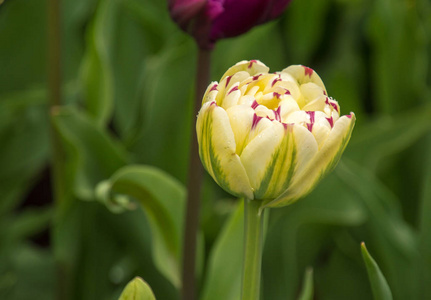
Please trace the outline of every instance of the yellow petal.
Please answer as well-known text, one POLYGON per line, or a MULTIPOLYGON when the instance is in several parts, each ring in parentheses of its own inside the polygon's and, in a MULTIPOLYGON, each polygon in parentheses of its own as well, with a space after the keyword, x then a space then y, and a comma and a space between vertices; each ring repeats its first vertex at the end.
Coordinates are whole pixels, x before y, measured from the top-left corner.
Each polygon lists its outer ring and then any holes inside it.
MULTIPOLYGON (((275 167, 273 156, 279 149, 285 135, 284 127, 278 122, 267 123, 266 128, 257 135, 244 149, 241 155, 241 160, 248 175, 252 187, 254 191, 255 198, 260 200, 267 195, 270 188, 270 183, 271 173, 275 167)), ((260 121, 268 120, 264 118, 260 121)))
POLYGON ((216 82, 211 82, 211 83, 206 90, 203 97, 202 104, 202 105, 207 102, 211 102, 214 101, 218 92, 218 83, 216 82))
POLYGON ((236 154, 241 155, 250 131, 251 129, 254 111, 250 106, 244 105, 237 105, 239 106, 234 106, 230 108, 225 112, 227 112, 234 135, 236 144, 236 154))
POLYGON ((228 89, 226 89, 227 92, 219 105, 220 106, 226 110, 227 109, 238 104, 240 97, 241 97, 241 93, 238 88, 238 83, 236 83, 233 85, 228 89))
POLYGON ((293 202, 309 193, 323 176, 334 168, 338 162, 350 138, 355 122, 355 116, 352 112, 349 116, 344 116, 338 119, 320 150, 317 152, 307 165, 307 166, 298 172, 296 172, 289 188, 276 199, 267 203, 264 207, 275 207, 284 206, 293 202))
POLYGON ((253 60, 247 61, 244 60, 236 64, 227 70, 224 75, 223 75, 221 80, 222 80, 228 76, 231 76, 238 72, 242 71, 246 71, 247 72, 252 76, 262 73, 267 73, 269 70, 269 68, 261 62, 257 60, 253 60))
POLYGON ((297 81, 299 85, 305 84, 310 82, 314 83, 322 88, 325 92, 326 94, 326 90, 324 85, 321 79, 315 71, 310 68, 300 65, 292 65, 282 71, 291 75, 297 81))
POLYGON ((197 132, 199 147, 199 153, 202 162, 205 168, 208 172, 219 185, 228 192, 239 197, 246 197, 253 200, 253 193, 245 170, 242 164, 239 156, 235 153, 236 147, 235 137, 230 124, 228 116, 225 110, 213 103, 205 103, 198 115, 197 126, 196 128, 197 132))

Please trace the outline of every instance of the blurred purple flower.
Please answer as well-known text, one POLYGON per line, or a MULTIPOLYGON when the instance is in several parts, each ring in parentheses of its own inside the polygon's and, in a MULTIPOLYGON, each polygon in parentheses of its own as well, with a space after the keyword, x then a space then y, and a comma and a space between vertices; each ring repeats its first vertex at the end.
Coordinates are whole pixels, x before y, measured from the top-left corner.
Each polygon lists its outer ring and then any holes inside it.
POLYGON ((246 32, 254 26, 267 22, 281 15, 291 0, 168 0, 169 10, 172 18, 183 30, 187 32, 195 38, 199 46, 204 49, 211 49, 217 40, 224 38, 237 36, 246 32))

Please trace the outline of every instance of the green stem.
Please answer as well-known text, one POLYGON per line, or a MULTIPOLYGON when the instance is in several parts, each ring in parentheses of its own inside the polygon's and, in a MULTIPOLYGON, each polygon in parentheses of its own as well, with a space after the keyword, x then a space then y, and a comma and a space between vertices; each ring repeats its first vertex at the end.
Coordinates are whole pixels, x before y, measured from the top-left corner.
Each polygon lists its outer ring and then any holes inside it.
POLYGON ((211 50, 207 50, 199 49, 196 76, 196 89, 194 105, 191 139, 189 165, 188 191, 183 245, 182 280, 182 299, 187 300, 194 300, 196 288, 195 280, 196 252, 197 236, 199 224, 200 198, 200 191, 202 178, 203 168, 199 158, 198 146, 195 125, 195 119, 200 109, 203 95, 209 83, 210 74, 211 50))
POLYGON ((261 267, 263 244, 263 230, 264 218, 263 213, 260 209, 260 201, 244 199, 244 262, 243 271, 242 294, 242 300, 258 300, 260 295, 260 289, 261 267))

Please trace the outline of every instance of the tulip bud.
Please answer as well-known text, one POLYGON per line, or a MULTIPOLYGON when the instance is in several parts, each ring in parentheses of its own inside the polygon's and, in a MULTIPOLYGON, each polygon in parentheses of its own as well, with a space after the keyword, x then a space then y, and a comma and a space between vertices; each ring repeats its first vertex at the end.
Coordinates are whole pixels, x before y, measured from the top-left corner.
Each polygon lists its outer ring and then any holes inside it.
POLYGON ((216 41, 220 39, 237 36, 246 32, 254 26, 267 22, 279 16, 284 10, 291 0, 169 0, 168 3, 170 13, 172 18, 183 30, 187 32, 195 38, 199 46, 203 49, 211 49, 216 41))
POLYGON ((268 73, 269 69, 259 61, 252 60, 240 62, 229 69, 221 78, 220 83, 214 82, 210 84, 203 98, 202 107, 197 118, 197 131, 200 158, 206 170, 223 189, 235 196, 264 201, 263 205, 267 207, 283 206, 293 202, 309 193, 321 178, 335 167, 350 138, 356 118, 353 113, 340 117, 340 108, 337 101, 328 96, 322 80, 312 69, 299 65, 291 66, 280 72, 268 73))

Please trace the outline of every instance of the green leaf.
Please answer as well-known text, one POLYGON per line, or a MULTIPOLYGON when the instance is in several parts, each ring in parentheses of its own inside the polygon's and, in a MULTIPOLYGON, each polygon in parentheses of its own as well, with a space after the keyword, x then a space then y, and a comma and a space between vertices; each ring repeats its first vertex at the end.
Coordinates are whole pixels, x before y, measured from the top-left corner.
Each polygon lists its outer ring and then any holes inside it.
POLYGON ((78 198, 90 200, 94 199, 94 189, 97 183, 111 175, 118 169, 127 163, 127 154, 120 144, 116 141, 106 132, 98 127, 96 123, 84 114, 70 107, 63 107, 55 110, 52 115, 53 121, 63 143, 66 153, 68 159, 65 161, 67 181, 71 186, 69 187, 78 198))
POLYGON ((298 300, 313 300, 314 291, 313 284, 313 270, 312 268, 308 268, 305 273, 304 275, 303 286, 300 294, 298 298, 298 300))
POLYGON ((155 264, 159 269, 176 287, 180 287, 180 268, 182 244, 182 234, 184 210, 185 198, 185 190, 183 186, 171 176, 156 168, 148 166, 137 166, 127 166, 119 170, 106 182, 102 182, 97 189, 97 193, 100 201, 116 203, 118 195, 128 195, 138 200, 148 216, 152 231, 153 243, 153 252, 155 264), (106 189, 108 184, 109 190, 106 189))
POLYGON ((151 164, 164 170, 184 182, 187 168, 187 160, 183 158, 188 156, 190 133, 194 125, 191 109, 192 91, 195 62, 193 55, 196 46, 191 41, 181 44, 177 43, 155 55, 147 58, 144 63, 144 68, 140 84, 141 89, 139 102, 141 106, 133 126, 134 130, 127 135, 127 144, 136 157, 139 163, 151 164))
POLYGON ((10 93, 1 96, 0 107, 0 153, 0 192, 1 196, 0 207, 0 215, 18 206, 30 185, 34 182, 36 176, 44 167, 49 156, 49 150, 48 117, 45 91, 41 89, 30 89, 18 92, 10 93))
POLYGON ((6 253, 3 251, 1 252, 0 269, 0 299, 19 300, 25 299, 44 300, 55 300, 56 275, 56 266, 52 254, 48 251, 26 243, 19 243, 17 247, 6 253), (43 270, 43 276, 41 276, 41 270, 43 270))
POLYGON ((232 214, 219 236, 214 245, 210 255, 207 272, 201 299, 204 300, 216 300, 220 299, 229 300, 235 300, 240 299, 241 289, 241 281, 243 265, 243 225, 244 220, 243 209, 243 205, 242 201, 238 201, 237 209, 232 214))
POLYGON ((16 91, 45 85, 47 60, 47 30, 46 26, 47 14, 46 4, 36 1, 5 1, 0 10, 0 51, 0 65, 2 69, 0 73, 0 96, 7 92, 16 91), (7 42, 12 40, 16 42, 7 42))
POLYGON ((352 191, 335 176, 331 175, 324 179, 309 196, 288 207, 270 210, 270 219, 263 258, 263 282, 265 297, 269 299, 291 299, 295 297, 300 285, 301 279, 300 275, 302 270, 314 263, 329 240, 331 232, 341 228, 359 226, 365 222, 367 217, 366 211, 357 200, 350 197, 352 191))
POLYGON ((384 266, 386 276, 392 287, 392 291, 396 297, 416 299, 420 297, 420 269, 418 244, 418 235, 404 219, 400 209, 398 200, 392 192, 374 175, 368 170, 348 160, 345 160, 337 169, 339 178, 352 188, 351 195, 355 198, 362 202, 368 212, 368 220, 366 224, 367 237, 370 241, 376 254, 379 258, 381 266, 384 266))
POLYGON ((431 133, 424 140, 425 145, 424 150, 423 164, 425 169, 422 178, 419 176, 422 186, 421 191, 420 215, 420 243, 421 259, 420 264, 423 265, 424 275, 423 281, 424 297, 431 297, 431 287, 428 283, 431 279, 431 184, 430 186, 431 178, 431 133))
POLYGON ((87 33, 87 49, 83 61, 81 76, 84 91, 86 108, 90 116, 100 125, 105 125, 112 113, 114 97, 114 85, 112 67, 109 58, 108 50, 113 42, 111 34, 115 19, 115 15, 117 8, 117 1, 111 1, 101 0, 99 4, 94 20, 87 33))
POLYGON ((345 155, 350 157, 356 161, 367 165, 370 169, 375 169, 380 161, 387 156, 398 153, 412 145, 431 130, 431 105, 427 104, 414 109, 399 114, 395 116, 384 116, 357 128, 352 136, 352 140, 348 146, 345 155))
POLYGON ((153 292, 148 284, 143 280, 139 277, 136 277, 128 283, 121 295, 119 299, 120 300, 154 300, 156 299, 153 292))
POLYGON ((324 37, 324 26, 327 19, 327 12, 330 7, 331 1, 308 1, 304 0, 302 1, 293 1, 290 5, 286 12, 282 25, 283 28, 286 33, 285 41, 287 50, 291 52, 294 61, 303 62, 310 61, 311 56, 318 48, 319 44, 324 37))
POLYGON ((429 55, 429 34, 424 27, 425 23, 421 17, 421 9, 416 5, 411 5, 407 2, 378 0, 372 2, 368 9, 367 35, 372 48, 371 61, 373 87, 379 87, 372 90, 377 103, 378 109, 382 112, 391 114, 402 111, 418 104, 426 102, 426 94, 430 92, 427 76, 428 68, 427 63, 429 55))
POLYGON ((375 300, 392 300, 392 294, 387 282, 379 267, 373 258, 369 253, 364 243, 362 243, 361 248, 363 259, 366 265, 370 282, 375 300))
POLYGON ((49 225, 53 220, 53 209, 50 205, 49 207, 37 208, 29 208, 21 212, 16 216, 7 218, 0 223, 2 228, 1 231, 3 235, 3 239, 7 239, 10 241, 19 241, 32 236, 44 230, 48 229, 49 225))

